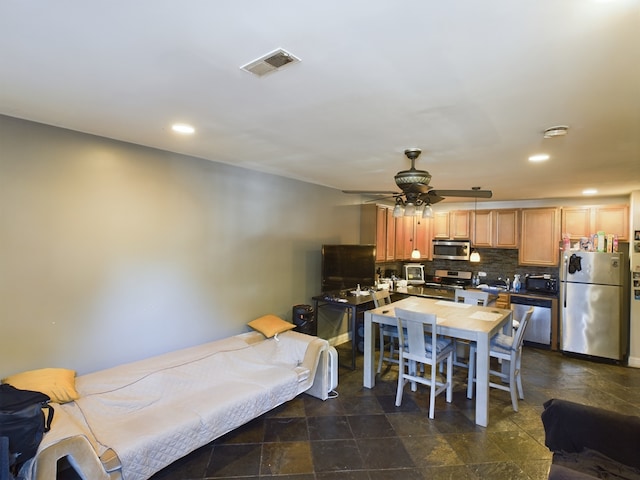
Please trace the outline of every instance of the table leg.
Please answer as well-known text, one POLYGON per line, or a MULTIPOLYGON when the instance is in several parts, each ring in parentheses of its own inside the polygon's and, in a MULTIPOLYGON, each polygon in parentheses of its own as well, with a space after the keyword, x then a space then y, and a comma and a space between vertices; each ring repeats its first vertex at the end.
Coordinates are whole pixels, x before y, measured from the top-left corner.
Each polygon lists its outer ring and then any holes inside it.
POLYGON ((352 351, 351 370, 355 370, 356 366, 357 339, 357 331, 358 327, 357 314, 357 308, 354 304, 349 310, 349 312, 352 328, 351 336, 352 338, 352 351))
POLYGON ((489 348, 489 336, 485 334, 479 336, 477 340, 476 375, 476 399, 475 412, 476 424, 485 427, 488 425, 489 410, 489 369, 490 365, 489 348))
POLYGON ((375 371, 374 367, 375 361, 375 353, 373 325, 371 314, 365 311, 364 316, 364 371, 363 384, 365 388, 373 388, 375 385, 375 371))

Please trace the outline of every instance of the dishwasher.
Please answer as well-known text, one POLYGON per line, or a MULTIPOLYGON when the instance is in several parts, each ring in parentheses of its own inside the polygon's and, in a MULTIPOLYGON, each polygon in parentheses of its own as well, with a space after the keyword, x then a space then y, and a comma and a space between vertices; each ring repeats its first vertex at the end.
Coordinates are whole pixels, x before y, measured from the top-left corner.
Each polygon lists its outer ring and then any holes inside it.
POLYGON ((520 320, 529 309, 530 307, 534 306, 534 311, 524 336, 524 342, 540 346, 551 347, 551 334, 552 300, 548 299, 515 294, 511 294, 510 299, 514 319, 520 320))

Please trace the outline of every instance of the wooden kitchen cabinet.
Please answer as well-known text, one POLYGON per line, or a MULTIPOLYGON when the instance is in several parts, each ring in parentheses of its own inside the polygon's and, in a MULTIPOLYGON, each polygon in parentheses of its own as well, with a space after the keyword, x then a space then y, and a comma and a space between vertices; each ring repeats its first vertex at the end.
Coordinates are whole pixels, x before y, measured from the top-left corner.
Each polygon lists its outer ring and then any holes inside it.
POLYGON ((449 239, 449 217, 450 219, 449 212, 434 212, 433 221, 433 239, 449 239))
POLYGON ((472 216, 472 224, 471 228, 472 234, 471 239, 473 247, 493 247, 493 219, 494 215, 493 211, 487 210, 477 210, 472 216))
POLYGON ((459 239, 466 240, 470 239, 470 212, 466 210, 462 211, 450 211, 450 239, 459 239))
POLYGON ((494 210, 494 231, 493 235, 494 243, 494 247, 499 248, 519 248, 519 224, 518 220, 519 214, 519 210, 515 209, 502 209, 500 210, 494 210))
POLYGON ((432 260, 432 218, 426 218, 416 217, 416 247, 420 252, 420 260, 432 260))
POLYGON ((561 235, 568 234, 571 240, 578 240, 583 237, 588 237, 602 230, 607 234, 617 235, 619 240, 628 240, 629 224, 629 210, 627 205, 609 205, 605 206, 593 206, 567 207, 562 209, 562 220, 561 235))
POLYGON ((510 248, 514 249, 519 247, 518 224, 518 210, 508 210, 480 210, 473 213, 472 218, 473 220, 471 225, 472 243, 474 247, 505 248, 510 248))
POLYGON ((392 210, 388 207, 372 204, 362 204, 361 208, 360 243, 365 244, 376 244, 376 261, 379 262, 393 260, 395 245, 395 228, 394 219, 392 215, 392 210))
POLYGON ((422 260, 428 260, 432 258, 431 225, 430 219, 421 218, 420 216, 414 216, 410 217, 400 217, 395 219, 395 255, 394 260, 399 261, 418 262, 422 260), (414 249, 418 249, 420 253, 420 258, 416 259, 410 258, 414 249))
POLYGON ((385 248, 384 261, 393 261, 395 258, 395 219, 393 216, 393 209, 389 208, 386 208, 386 233, 385 248))
POLYGON ((461 239, 466 240, 470 239, 470 211, 464 210, 458 210, 460 211, 440 212, 434 212, 433 225, 433 238, 438 239, 461 239))
POLYGON ((558 266, 559 256, 560 220, 560 209, 556 208, 534 208, 530 209, 522 209, 520 213, 521 217, 521 234, 519 254, 519 265, 554 266, 558 266))
POLYGON ((415 217, 412 216, 402 217, 395 218, 395 260, 409 260, 413 249, 414 235, 414 221, 415 217))
POLYGON ((510 294, 508 293, 499 293, 497 298, 495 302, 495 307, 498 308, 506 309, 510 309, 510 294))

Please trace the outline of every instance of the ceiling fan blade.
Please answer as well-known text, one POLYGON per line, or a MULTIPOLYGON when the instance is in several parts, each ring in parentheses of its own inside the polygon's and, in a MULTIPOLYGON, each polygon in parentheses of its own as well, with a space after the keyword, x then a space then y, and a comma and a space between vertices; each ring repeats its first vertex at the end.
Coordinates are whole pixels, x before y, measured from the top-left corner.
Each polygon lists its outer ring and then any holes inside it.
POLYGON ((458 197, 481 198, 492 198, 492 191, 488 190, 433 190, 428 193, 432 194, 432 193, 438 196, 449 197, 458 197))
POLYGON ((395 198, 398 196, 397 192, 396 194, 383 196, 380 196, 374 199, 366 200, 366 202, 364 203, 378 202, 393 198, 395 198))
POLYGON ((433 190, 432 190, 422 196, 421 195, 421 199, 426 202, 430 204, 434 204, 443 201, 445 198, 439 195, 433 190))
POLYGON ((349 194, 353 194, 374 195, 396 195, 400 193, 401 192, 393 191, 377 191, 357 190, 342 190, 342 193, 349 194))

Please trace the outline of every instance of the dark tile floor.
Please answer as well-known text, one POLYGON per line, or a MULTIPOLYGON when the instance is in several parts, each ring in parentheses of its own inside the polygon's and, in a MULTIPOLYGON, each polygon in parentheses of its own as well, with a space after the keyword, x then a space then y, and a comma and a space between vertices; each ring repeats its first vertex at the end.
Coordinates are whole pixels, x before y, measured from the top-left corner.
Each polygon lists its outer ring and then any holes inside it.
MULTIPOLYGON (((560 353, 526 347, 523 356, 523 376, 525 395, 518 413, 512 410, 509 393, 498 390, 491 390, 490 425, 486 428, 475 426, 473 402, 466 399, 466 370, 457 369, 453 403, 447 404, 443 394, 437 398, 435 420, 428 419, 428 389, 420 386, 415 394, 407 386, 401 408, 394 405, 398 367, 389 367, 379 376, 375 389, 362 388, 362 355, 358 358, 356 371, 340 368, 338 396, 324 402, 304 394, 229 434, 201 448, 155 475, 152 480, 253 479, 273 477, 284 480, 337 480, 490 479, 494 480, 547 479, 551 456, 544 444, 544 432, 540 419, 543 402, 555 397, 640 415, 640 370, 564 356, 560 353)), ((348 350, 339 349, 341 356, 349 358, 348 350)))

